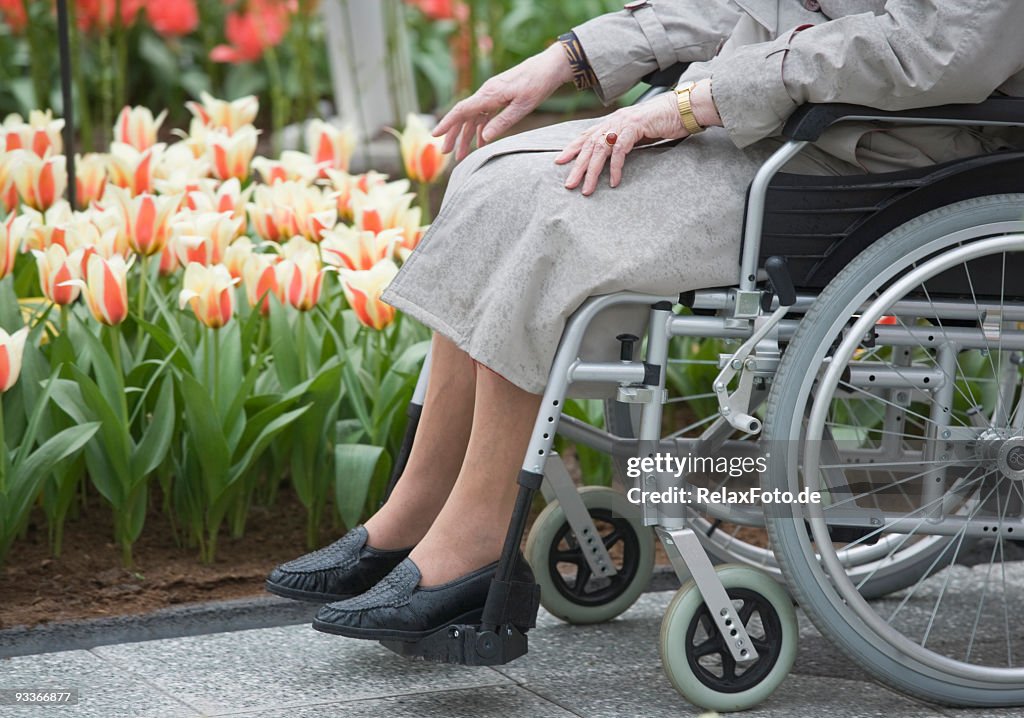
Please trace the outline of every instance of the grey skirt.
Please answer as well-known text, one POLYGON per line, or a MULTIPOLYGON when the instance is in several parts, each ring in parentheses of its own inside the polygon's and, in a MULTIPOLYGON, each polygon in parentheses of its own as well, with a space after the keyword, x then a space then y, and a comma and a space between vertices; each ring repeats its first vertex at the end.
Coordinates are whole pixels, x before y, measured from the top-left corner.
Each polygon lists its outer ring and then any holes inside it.
MULTIPOLYGON (((685 290, 734 284, 738 274, 738 257, 746 188, 758 168, 779 142, 768 141, 740 150, 719 129, 680 141, 637 148, 627 157, 623 181, 614 190, 607 185, 607 168, 597 191, 588 198, 563 186, 571 165, 554 165, 556 153, 593 120, 567 122, 510 137, 473 153, 454 170, 439 215, 381 298, 452 340, 473 358, 528 392, 542 393, 566 320, 588 297, 626 290, 673 295, 685 290)), ((610 358, 617 351, 616 335, 628 330, 642 335, 642 316, 635 308, 609 310, 592 324, 580 355, 587 359, 610 358)), ((821 174, 856 172, 851 166, 817 152, 803 158, 797 171, 821 174)))

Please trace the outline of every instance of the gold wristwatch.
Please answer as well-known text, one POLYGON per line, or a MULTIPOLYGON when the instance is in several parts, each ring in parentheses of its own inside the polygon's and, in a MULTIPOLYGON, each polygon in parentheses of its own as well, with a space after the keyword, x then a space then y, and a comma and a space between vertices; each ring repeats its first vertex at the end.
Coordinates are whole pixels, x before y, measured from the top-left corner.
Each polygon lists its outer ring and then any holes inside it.
POLYGON ((691 100, 691 92, 697 83, 691 82, 683 86, 676 87, 675 91, 678 105, 678 109, 683 125, 690 135, 700 133, 706 129, 697 120, 693 111, 691 100))

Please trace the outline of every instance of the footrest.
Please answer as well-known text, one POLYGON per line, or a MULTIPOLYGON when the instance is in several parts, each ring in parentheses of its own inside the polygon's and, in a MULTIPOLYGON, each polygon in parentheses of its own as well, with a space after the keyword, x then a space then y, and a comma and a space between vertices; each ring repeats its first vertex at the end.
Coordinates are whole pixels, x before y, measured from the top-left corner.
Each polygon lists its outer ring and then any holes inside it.
POLYGON ((419 658, 427 661, 475 666, 489 666, 505 664, 527 653, 527 636, 513 625, 500 626, 495 630, 482 630, 481 625, 449 625, 417 641, 384 640, 380 642, 384 647, 406 658, 419 658))

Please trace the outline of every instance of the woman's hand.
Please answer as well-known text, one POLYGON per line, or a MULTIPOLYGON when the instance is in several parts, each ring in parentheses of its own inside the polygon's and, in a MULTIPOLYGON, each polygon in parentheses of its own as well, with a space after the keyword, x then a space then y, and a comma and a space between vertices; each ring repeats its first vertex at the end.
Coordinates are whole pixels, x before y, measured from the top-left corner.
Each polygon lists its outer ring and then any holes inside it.
MULTIPOLYGON (((645 141, 685 138, 689 135, 681 120, 676 93, 669 91, 645 102, 620 109, 604 117, 600 122, 584 131, 563 150, 554 161, 559 164, 566 164, 575 158, 575 162, 565 182, 566 189, 575 189, 582 184, 582 194, 587 197, 594 192, 606 162, 610 159, 610 186, 614 188, 621 182, 626 155, 636 146, 645 141), (614 133, 614 143, 609 145, 608 140, 614 133)), ((722 125, 721 121, 710 94, 710 81, 704 79, 694 87, 691 96, 695 117, 701 126, 722 125)))
POLYGON ((587 197, 594 192, 606 162, 610 161, 610 186, 614 188, 621 182, 625 157, 638 144, 646 140, 676 139, 685 137, 689 135, 680 118, 675 92, 666 92, 648 101, 622 108, 604 117, 601 121, 587 129, 567 146, 555 159, 556 164, 566 164, 575 158, 575 162, 565 182, 566 189, 575 189, 582 184, 582 194, 587 197), (609 138, 614 139, 614 144, 609 144, 609 138))
POLYGON ((562 45, 556 42, 544 51, 489 79, 471 96, 459 102, 442 119, 432 132, 435 137, 446 136, 442 151, 450 152, 457 146, 456 160, 462 160, 470 151, 474 136, 480 146, 493 140, 509 129, 546 99, 562 84, 572 79, 572 72, 562 45))

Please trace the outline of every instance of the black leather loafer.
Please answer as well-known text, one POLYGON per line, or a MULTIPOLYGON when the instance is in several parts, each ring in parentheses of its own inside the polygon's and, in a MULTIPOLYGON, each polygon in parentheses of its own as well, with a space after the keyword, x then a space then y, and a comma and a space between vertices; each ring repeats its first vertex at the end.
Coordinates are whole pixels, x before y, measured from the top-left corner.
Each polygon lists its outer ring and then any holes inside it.
MULTIPOLYGON (((436 586, 419 587, 420 571, 411 559, 405 559, 372 589, 361 596, 323 606, 312 624, 318 631, 356 638, 415 641, 451 624, 475 624, 480 622, 489 588, 497 566, 496 562, 447 583, 436 586)), ((535 585, 533 575, 524 559, 520 556, 513 580, 522 585, 535 585)))
POLYGON ((374 586, 407 557, 411 549, 391 550, 380 550, 367 546, 367 530, 358 525, 333 544, 281 565, 272 571, 266 582, 266 589, 273 594, 292 599, 323 603, 342 600, 362 594, 374 586))

